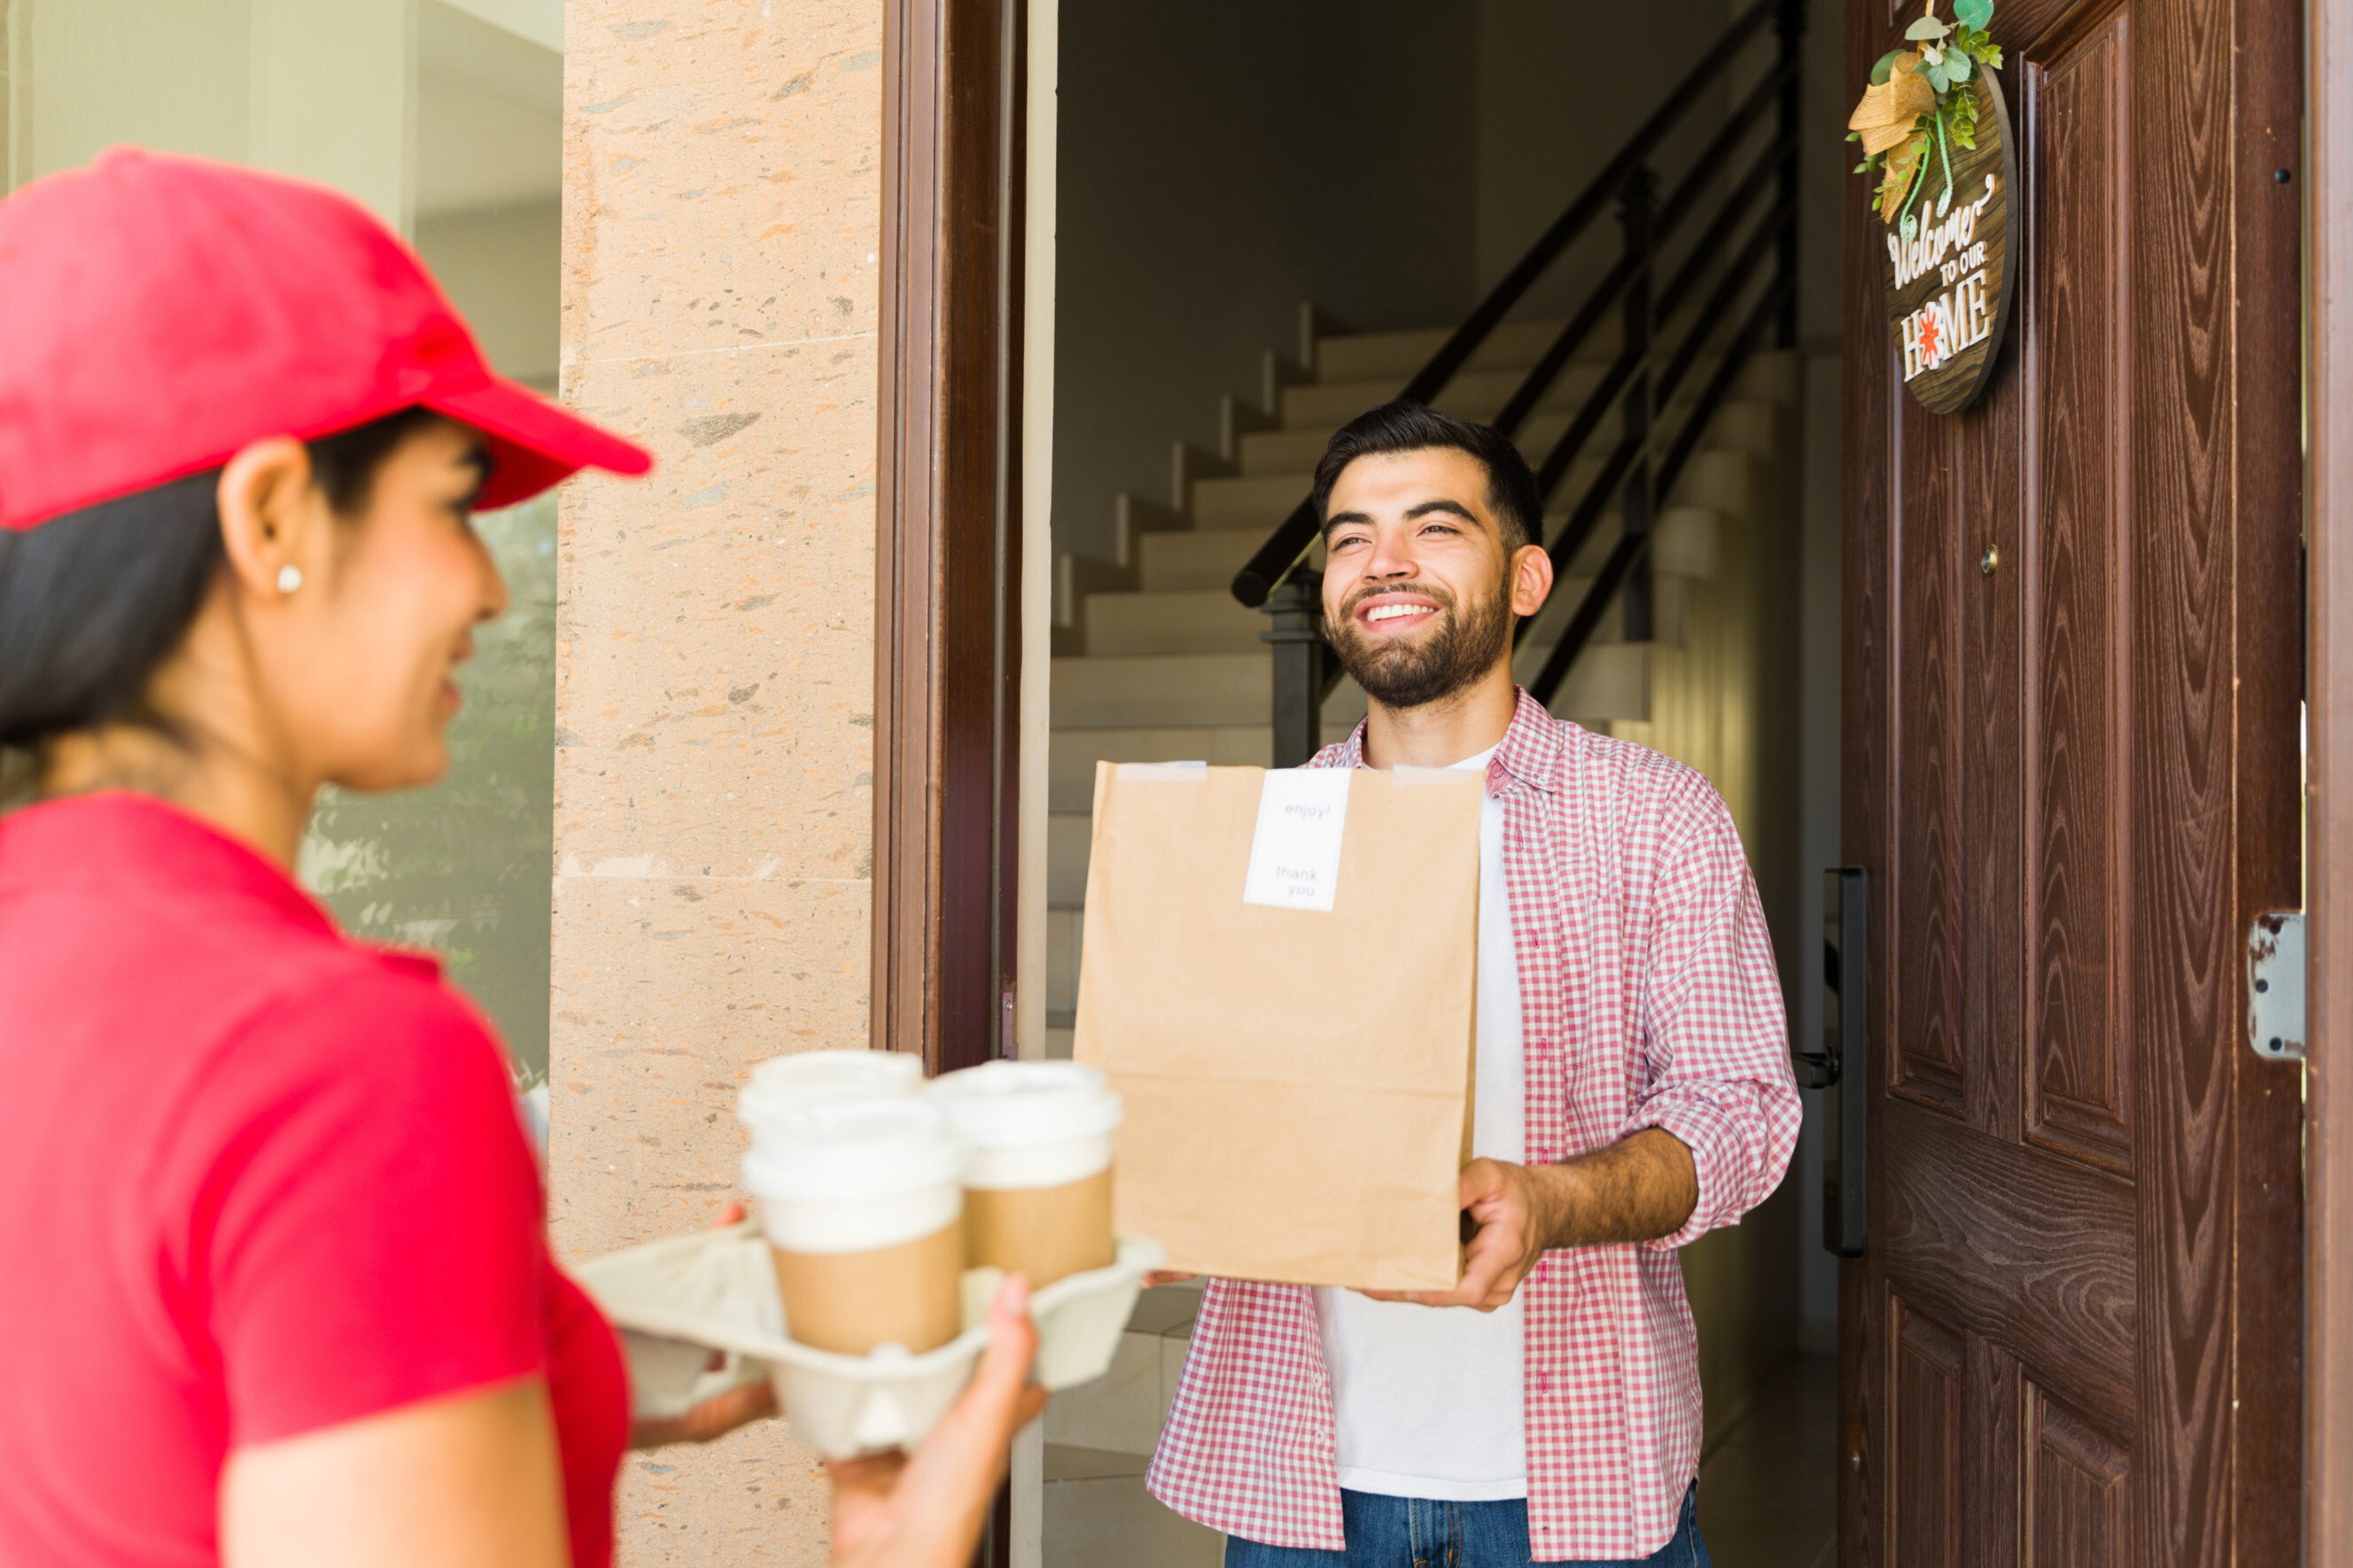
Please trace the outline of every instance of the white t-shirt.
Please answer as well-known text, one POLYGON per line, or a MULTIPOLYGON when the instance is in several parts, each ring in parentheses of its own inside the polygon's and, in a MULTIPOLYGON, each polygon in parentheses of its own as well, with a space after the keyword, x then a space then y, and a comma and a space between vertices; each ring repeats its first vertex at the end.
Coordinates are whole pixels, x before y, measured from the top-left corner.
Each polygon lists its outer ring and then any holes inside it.
MULTIPOLYGON (((1525 1350, 1521 1298, 1493 1312, 1376 1301, 1354 1291, 1324 1287, 1316 1291, 1325 1359, 1334 1389, 1339 1485, 1356 1491, 1447 1501, 1504 1500, 1526 1496, 1523 1387, 1525 1350)), ((1503 808, 1491 795, 1482 809, 1473 1153, 1517 1164, 1525 1158, 1522 1009, 1508 900, 1502 867, 1503 808)), ((1495 752, 1493 748, 1454 765, 1483 772, 1495 752)))

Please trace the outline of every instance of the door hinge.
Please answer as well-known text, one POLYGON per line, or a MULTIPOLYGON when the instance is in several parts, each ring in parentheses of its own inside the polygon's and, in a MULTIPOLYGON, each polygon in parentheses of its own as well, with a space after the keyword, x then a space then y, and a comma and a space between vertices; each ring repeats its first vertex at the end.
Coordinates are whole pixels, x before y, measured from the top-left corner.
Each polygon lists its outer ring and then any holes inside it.
POLYGON ((2306 1058, 2306 992, 2305 914, 2301 910, 2270 910, 2254 917, 2247 940, 2248 1041, 2257 1055, 2272 1060, 2302 1060, 2306 1058))

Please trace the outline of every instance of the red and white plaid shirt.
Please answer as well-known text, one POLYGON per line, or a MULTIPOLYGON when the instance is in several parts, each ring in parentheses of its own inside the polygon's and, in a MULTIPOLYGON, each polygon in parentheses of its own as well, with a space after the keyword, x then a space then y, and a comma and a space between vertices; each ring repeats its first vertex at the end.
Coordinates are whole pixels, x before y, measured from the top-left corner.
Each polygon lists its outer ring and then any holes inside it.
MULTIPOLYGON (((1711 1228, 1734 1223, 1778 1185, 1797 1139, 1802 1112, 1788 1063, 1785 1010, 1773 952, 1736 828, 1716 792, 1699 773, 1654 752, 1555 720, 1525 691, 1485 781, 1504 809, 1503 857, 1522 993, 1527 1162, 1565 1161, 1655 1125, 1674 1133, 1694 1153, 1699 1197, 1686 1225, 1651 1242, 1548 1251, 1522 1283, 1525 1339, 1525 1415, 1533 1556, 1546 1562, 1646 1557, 1669 1541, 1697 1465, 1702 1428, 1695 1331, 1675 1250, 1711 1228)), ((1256 1542, 1298 1548, 1345 1550, 1332 1397, 1313 1291, 1306 1287, 1216 1279, 1208 1284, 1178 1391, 1148 1475, 1151 1492, 1184 1517, 1256 1542)), ((1362 730, 1319 753, 1308 765, 1362 767, 1362 730)))

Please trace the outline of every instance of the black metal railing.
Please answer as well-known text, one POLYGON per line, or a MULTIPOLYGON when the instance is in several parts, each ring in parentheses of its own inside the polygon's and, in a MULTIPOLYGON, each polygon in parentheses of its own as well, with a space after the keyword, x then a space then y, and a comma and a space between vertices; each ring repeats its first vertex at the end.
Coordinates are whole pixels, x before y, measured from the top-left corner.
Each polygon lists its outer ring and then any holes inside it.
MULTIPOLYGON (((1620 533, 1527 687, 1548 705, 1616 599, 1625 640, 1647 640, 1653 627, 1649 552, 1654 518, 1768 329, 1781 347, 1795 344, 1799 60, 1805 0, 1760 0, 1733 21, 1646 121, 1398 395, 1435 402, 1525 296, 1614 204, 1619 218, 1619 252, 1490 423, 1515 437, 1566 369, 1614 311, 1620 324, 1619 350, 1535 468, 1547 511, 1564 480, 1614 417, 1618 435, 1545 543, 1558 577, 1579 557, 1614 500, 1620 508, 1620 533), (1708 90, 1725 79, 1771 25, 1778 47, 1770 66, 1748 87, 1661 200, 1657 168, 1708 90), (1704 206, 1712 218, 1669 265, 1683 220, 1704 206), (1696 395, 1678 401, 1684 382, 1715 356, 1696 395), (1729 161, 1753 148, 1735 174, 1729 161)), ((1322 703, 1340 678, 1322 637, 1321 576, 1305 563, 1321 531, 1310 500, 1303 499, 1232 581, 1235 598, 1272 616, 1274 765, 1297 766, 1320 746, 1322 703)), ((1522 622, 1521 639, 1540 622, 1522 622)))

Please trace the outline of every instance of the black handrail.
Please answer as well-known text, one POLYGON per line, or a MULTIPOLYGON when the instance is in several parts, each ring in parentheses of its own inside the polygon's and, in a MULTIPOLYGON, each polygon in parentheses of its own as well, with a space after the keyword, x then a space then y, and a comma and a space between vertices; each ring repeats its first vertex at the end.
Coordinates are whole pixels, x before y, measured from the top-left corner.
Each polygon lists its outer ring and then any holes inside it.
MULTIPOLYGON (((1647 549, 1649 534, 1629 532, 1619 540, 1554 644, 1538 673, 1528 683, 1531 692, 1548 701, 1596 631, 1611 598, 1620 590, 1647 549)), ((1696 443, 1753 350, 1757 333, 1794 290, 1795 277, 1783 276, 1759 298, 1683 425, 1683 432, 1658 471, 1657 493, 1665 495, 1695 448, 1696 443)), ((1520 631, 1524 636, 1531 623, 1523 622, 1520 631)))
MULTIPOLYGON (((1730 23, 1719 39, 1667 95, 1660 106, 1406 385, 1398 396, 1428 403, 1441 392, 1532 286, 1620 193, 1626 182, 1680 121, 1701 90, 1726 68, 1767 20, 1789 12, 1803 0, 1760 0, 1730 23)), ((1320 531, 1320 521, 1304 498, 1232 580, 1235 599, 1251 609, 1263 605, 1281 579, 1307 553, 1320 531)), ((1782 67, 1794 71, 1795 29, 1785 18, 1782 67)))
MULTIPOLYGON (((1623 636, 1646 640, 1651 627, 1650 525, 1770 323, 1785 345, 1794 341, 1799 60, 1804 0, 1762 0, 1736 20, 1630 140, 1398 395, 1428 402, 1445 387, 1537 278, 1614 198, 1622 227, 1621 255, 1580 303, 1494 417, 1494 428, 1514 437, 1613 308, 1621 317, 1622 343, 1535 469, 1545 504, 1613 414, 1622 431, 1577 495, 1562 527, 1544 542, 1559 579, 1583 551, 1613 500, 1620 504, 1620 536, 1527 687, 1548 704, 1614 599, 1623 597, 1623 636), (1727 67, 1768 16, 1778 20, 1778 59, 1747 89, 1662 206, 1648 160, 1701 89, 1727 67), (1665 242, 1770 109, 1778 125, 1708 211, 1715 224, 1661 286, 1654 280, 1665 242), (1737 303, 1754 290, 1768 247, 1771 265, 1697 397, 1679 405, 1677 393, 1737 303), (1768 188, 1774 195, 1735 248, 1716 237, 1746 219, 1768 188), (1712 276, 1704 302, 1673 332, 1685 299, 1712 276)), ((1321 643, 1320 575, 1303 564, 1320 521, 1303 500, 1232 582, 1235 597, 1274 616, 1274 762, 1280 766, 1302 763, 1319 742, 1320 705, 1342 674, 1321 643)), ((1529 619, 1515 629, 1523 642, 1536 626, 1529 619)))

